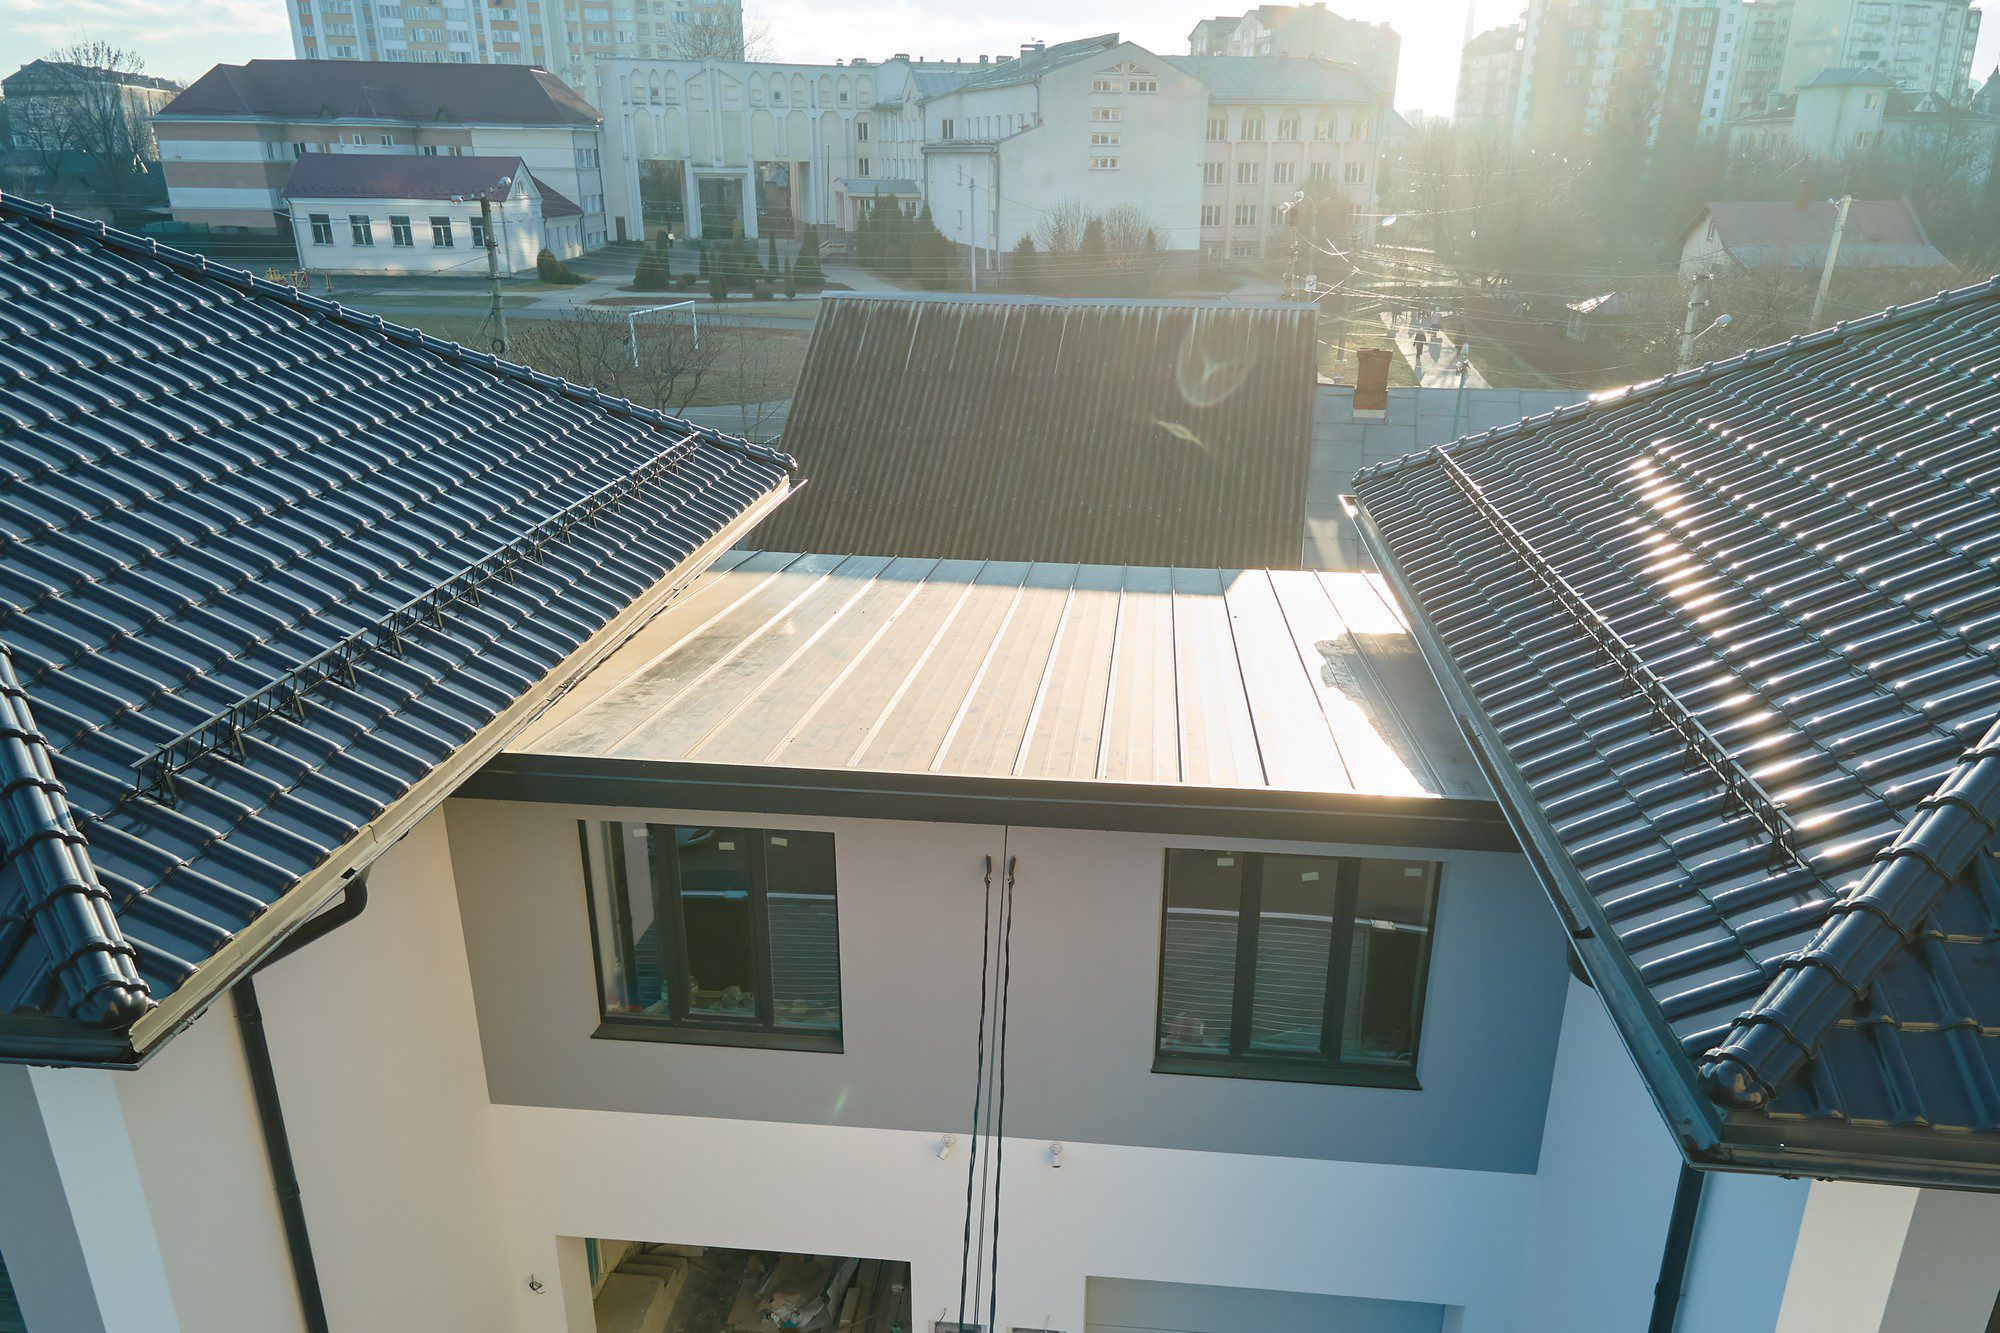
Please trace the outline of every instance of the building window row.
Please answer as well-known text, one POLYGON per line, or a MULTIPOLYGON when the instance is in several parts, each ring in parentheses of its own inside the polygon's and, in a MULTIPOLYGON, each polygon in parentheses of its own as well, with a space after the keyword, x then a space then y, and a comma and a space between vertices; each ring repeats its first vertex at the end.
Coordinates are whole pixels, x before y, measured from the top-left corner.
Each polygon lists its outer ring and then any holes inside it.
MULTIPOLYGON (((1437 862, 1177 848, 1165 851, 1153 1066, 1156 1072, 1413 1087, 1441 869, 1437 862)), ((826 833, 587 820, 580 825, 602 1036, 839 1051, 843 1027, 835 839, 826 833)), ((1256 242, 1236 240, 1231 255, 1252 258, 1256 242)))
MULTIPOLYGON (((372 218, 367 214, 347 214, 352 244, 357 247, 373 247, 375 243, 372 218)), ((315 246, 330 246, 334 244, 334 224, 330 214, 315 213, 308 215, 311 244, 315 246)), ((412 219, 406 215, 390 215, 389 220, 392 246, 400 248, 414 247, 412 219)), ((432 216, 430 220, 434 248, 449 248, 453 247, 452 220, 449 216, 432 216)), ((483 235, 479 222, 473 224, 474 245, 483 245, 483 235)))

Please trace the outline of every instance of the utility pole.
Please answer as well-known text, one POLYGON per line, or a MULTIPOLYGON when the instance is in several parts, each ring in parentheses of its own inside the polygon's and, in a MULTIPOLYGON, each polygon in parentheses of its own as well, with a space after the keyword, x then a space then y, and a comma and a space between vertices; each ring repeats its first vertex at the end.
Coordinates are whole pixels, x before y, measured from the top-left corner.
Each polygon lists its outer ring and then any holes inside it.
POLYGON ((494 342, 495 351, 504 357, 510 350, 499 280, 498 251, 491 200, 483 195, 479 201, 490 294, 490 315, 496 331, 494 342))
POLYGON ((1822 327, 1822 315, 1829 292, 1853 199, 1851 194, 1843 194, 1836 205, 1835 221, 1828 252, 1812 310, 1808 331, 1816 330, 1822 327))
POLYGON ((1700 321, 1701 313, 1709 304, 1705 296, 1706 286, 1712 275, 1703 271, 1694 276, 1689 298, 1676 368, 1682 371, 1692 366, 1694 358, 1694 343, 1701 326, 1700 321))
POLYGON ((966 209, 971 293, 978 294, 978 218, 976 204, 976 185, 973 177, 969 174, 965 177, 968 194, 968 205, 966 209))

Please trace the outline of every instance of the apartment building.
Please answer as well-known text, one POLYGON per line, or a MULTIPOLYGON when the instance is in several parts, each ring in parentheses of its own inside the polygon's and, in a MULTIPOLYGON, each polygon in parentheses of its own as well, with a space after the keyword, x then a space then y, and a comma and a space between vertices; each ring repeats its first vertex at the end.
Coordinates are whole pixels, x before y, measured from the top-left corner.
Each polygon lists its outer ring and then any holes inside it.
POLYGON ((1453 119, 1456 123, 1486 129, 1511 130, 1518 93, 1522 61, 1522 29, 1517 23, 1487 30, 1469 39, 1462 48, 1453 119))
POLYGON ((940 65, 897 58, 878 64, 807 66, 620 62, 604 67, 602 91, 613 158, 612 213, 633 236, 646 226, 667 225, 695 234, 740 222, 751 236, 765 226, 811 222, 849 229, 866 199, 927 203, 946 238, 994 262, 1060 202, 1098 213, 1120 206, 1136 209, 1162 249, 1205 250, 1222 259, 1259 259, 1287 253, 1294 218, 1334 235, 1368 223, 1388 108, 1379 91, 1351 66, 1299 57, 1167 57, 1110 34, 1052 46, 1031 43, 1014 58, 940 65))
POLYGON ((1789 24, 1792 0, 1541 0, 1528 8, 1522 39, 1522 64, 1514 115, 1515 133, 1531 144, 1558 148, 1593 138, 1613 124, 1651 140, 1662 133, 1716 135, 1733 115, 1768 104, 1789 24))
MULTIPOLYGON (((659 1326, 691 1263, 729 1250, 747 1322, 839 1325, 862 1271, 881 1272, 907 1329, 965 1328, 971 1278, 987 1329, 1524 1333, 1570 1328, 1870 1333, 1981 1328, 2000 1294, 1993 1070, 2000 688, 1973 637, 1990 632, 1992 499, 1954 480, 1984 442, 1964 340, 1997 316, 1991 283, 1362 471, 1354 511, 1382 574, 757 550, 755 533, 809 464, 95 225, 0 197, 0 244, 45 298, 12 359, 9 495, 120 495, 24 528, 0 587, 18 610, 0 666, 0 789, 16 855, 0 877, 0 1247, 30 1328, 253 1333, 311 1327, 586 1333, 659 1326), (1792 429, 1817 472, 1757 450, 1767 400, 1845 407, 1792 429), (1904 440, 1910 510, 1883 513, 1877 435, 1904 440), (1800 777, 1778 802, 1736 765, 1750 746, 1800 777), (1893 560, 1835 563, 1803 516, 1893 560), (1906 368, 1895 400, 1860 392, 1891 354, 1906 368), (1807 596, 1837 642, 1771 609, 1807 596), (1733 503, 1746 476, 1782 519, 1733 503), (1637 586, 1611 636, 1604 599, 1637 586)), ((1274 385, 1312 391, 1297 312, 1080 302, 1052 307, 1074 336, 995 357, 1014 310, 952 302, 968 340, 943 375, 903 377, 880 419, 918 422, 931 385, 1009 403, 1045 450, 1095 433, 1039 396, 1038 364, 1082 385, 1162 325, 1227 333, 1247 377, 1211 378, 1205 356, 1145 368, 1213 419, 1268 413, 1274 385)), ((1186 511, 1221 533, 1233 515, 1156 437, 1089 497, 1141 538, 1186 511)), ((893 367, 937 349, 883 337, 812 352, 893 367)), ((929 449, 935 431, 870 424, 869 448, 929 449)), ((1003 485, 978 496, 1031 535, 1042 518, 1003 485)), ((864 502, 910 507, 880 481, 864 502)))
POLYGON ((299 58, 430 63, 488 63, 533 65, 552 70, 581 91, 593 86, 595 62, 609 58, 742 58, 744 34, 741 0, 461 0, 448 4, 407 3, 402 0, 286 0, 295 53, 299 58))
POLYGON ((1352 64, 1393 104, 1400 57, 1400 36, 1388 22, 1371 24, 1343 17, 1328 10, 1322 0, 1303 5, 1262 5, 1238 15, 1201 20, 1189 33, 1189 54, 1196 56, 1262 56, 1277 55, 1321 58, 1352 64))
POLYGON ((581 209, 583 246, 594 249, 608 240, 600 114, 563 82, 539 68, 485 65, 422 65, 389 61, 258 60, 242 65, 217 65, 166 106, 153 120, 174 219, 225 229, 292 231, 284 190, 295 163, 312 154, 519 158, 539 182, 581 209))
POLYGON ((2000 110, 1984 110, 1976 99, 1969 105, 1953 105, 1934 95, 1913 96, 1900 89, 1886 73, 1874 68, 1821 69, 1792 95, 1777 95, 1768 110, 1733 120, 1728 128, 1732 150, 1763 153, 1782 151, 1833 161, 1900 148, 1920 153, 1938 169, 1977 189, 1991 179, 2000 160, 2000 110))
POLYGON ((1934 94, 1960 105, 1970 93, 1974 53, 1983 13, 1967 0, 1794 0, 1795 9, 1781 71, 1781 89, 1794 92, 1825 68, 1872 68, 1885 72, 1902 91, 1912 95, 1934 94))

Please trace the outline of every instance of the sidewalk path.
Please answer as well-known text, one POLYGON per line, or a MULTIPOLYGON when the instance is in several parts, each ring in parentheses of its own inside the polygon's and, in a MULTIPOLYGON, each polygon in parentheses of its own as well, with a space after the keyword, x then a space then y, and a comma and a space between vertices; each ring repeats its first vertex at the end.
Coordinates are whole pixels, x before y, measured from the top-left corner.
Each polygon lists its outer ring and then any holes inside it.
MULTIPOLYGON (((1407 326, 1396 323, 1390 314, 1382 313, 1380 319, 1406 360, 1412 367, 1420 387, 1456 389, 1462 385, 1456 367, 1459 360, 1456 347, 1450 348, 1439 355, 1441 348, 1434 335, 1427 332, 1427 343, 1423 355, 1419 357, 1412 331, 1407 326)), ((1485 389, 1491 387, 1474 365, 1468 364, 1462 384, 1467 388, 1485 389)))

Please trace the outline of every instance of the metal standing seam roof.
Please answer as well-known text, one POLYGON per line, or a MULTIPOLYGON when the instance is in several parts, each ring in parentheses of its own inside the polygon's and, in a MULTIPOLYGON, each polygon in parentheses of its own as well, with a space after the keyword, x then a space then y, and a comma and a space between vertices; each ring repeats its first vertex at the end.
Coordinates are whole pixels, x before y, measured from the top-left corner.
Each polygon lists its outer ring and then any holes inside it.
POLYGON ((1319 57, 1272 56, 1167 56, 1168 62, 1208 86, 1211 101, 1283 101, 1381 103, 1385 100, 1374 84, 1355 65, 1319 57))
MULTIPOLYGON (((526 170, 519 156, 452 157, 411 154, 383 154, 309 153, 296 160, 282 190, 286 198, 422 199, 427 200, 482 199, 496 203, 506 200, 517 177, 526 170)), ((538 191, 542 184, 527 172, 538 191)))
POLYGON ((783 436, 815 481, 758 536, 767 548, 888 555, 1231 567, 1289 567, 1300 563, 1313 398, 1316 383, 1314 315, 1310 305, 1043 299, 1020 297, 839 296, 823 301, 783 436))
POLYGON ((1152 786, 1148 800, 1177 803, 1189 788, 1435 800, 1491 818, 1491 793, 1466 750, 1395 605, 1370 576, 1354 573, 1170 568, 734 551, 508 746, 504 767, 531 756, 756 770, 781 785, 786 771, 929 775, 1031 784, 1152 786))
POLYGON ((128 1063, 171 1029, 128 1033, 213 993, 280 939, 287 915, 270 910, 320 868, 363 865, 384 813, 413 822, 426 781, 501 739, 488 730, 612 646, 605 633, 670 590, 788 489, 788 457, 40 206, 0 197, 0 876, 0 1057, 128 1063))
POLYGON ((600 126, 603 116, 559 78, 545 70, 528 66, 493 64, 442 64, 343 60, 254 59, 241 65, 217 64, 157 113, 161 119, 259 118, 295 121, 327 118, 471 124, 600 126))
POLYGON ((2000 428, 2000 278, 1363 471, 1356 486, 1364 530, 1479 750, 1599 989, 1689 1156, 1705 1165, 2000 1189, 2000 428))

